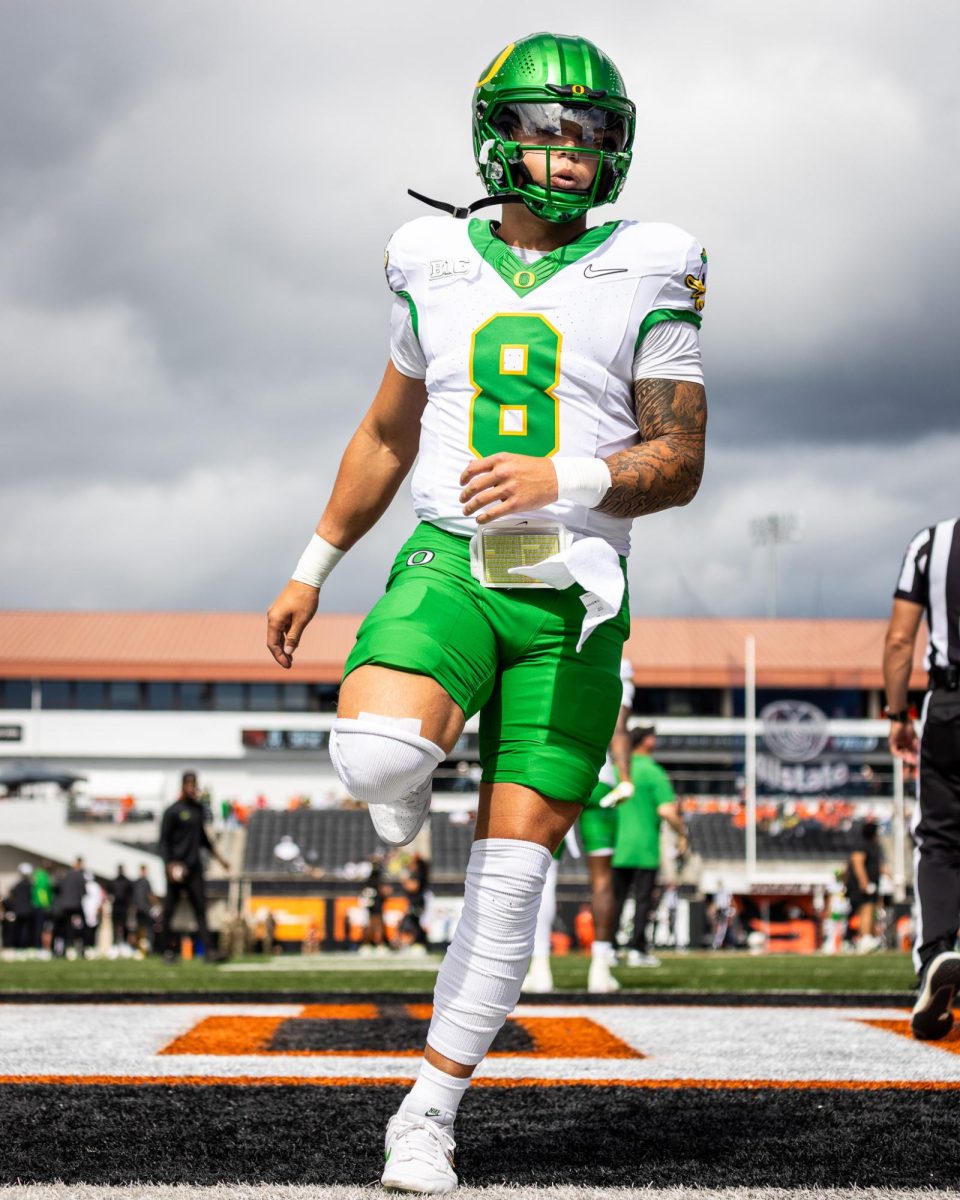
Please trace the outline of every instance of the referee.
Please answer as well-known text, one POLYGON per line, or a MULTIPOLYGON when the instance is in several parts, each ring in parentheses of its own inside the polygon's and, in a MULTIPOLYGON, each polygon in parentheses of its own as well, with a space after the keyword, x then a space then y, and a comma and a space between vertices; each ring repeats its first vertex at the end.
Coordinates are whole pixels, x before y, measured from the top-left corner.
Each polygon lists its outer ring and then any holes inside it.
POLYGON ((919 763, 916 806, 911 827, 915 848, 915 888, 917 900, 917 928, 913 955, 920 990, 912 1015, 912 1032, 918 1039, 939 1040, 949 1033, 953 1024, 952 1004, 960 983, 960 955, 955 951, 960 915, 960 517, 919 531, 908 546, 897 587, 883 655, 890 751, 910 765, 919 763), (908 687, 917 632, 925 612, 929 637, 924 667, 929 671, 929 683, 922 709, 919 740, 908 713, 908 687))

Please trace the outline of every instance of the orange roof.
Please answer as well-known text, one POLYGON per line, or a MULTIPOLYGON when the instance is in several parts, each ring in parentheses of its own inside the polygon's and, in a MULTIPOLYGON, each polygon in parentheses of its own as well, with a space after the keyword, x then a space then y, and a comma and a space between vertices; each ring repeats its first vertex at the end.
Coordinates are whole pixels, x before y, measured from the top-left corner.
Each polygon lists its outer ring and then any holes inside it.
MULTIPOLYGON (((0 678, 39 678, 337 682, 362 616, 354 614, 323 614, 314 619, 304 638, 293 669, 288 674, 277 668, 265 647, 265 617, 256 613, 0 611, 0 678)), ((743 686, 744 639, 750 632, 756 637, 759 686, 880 688, 884 620, 798 619, 635 618, 626 648, 639 686, 708 687, 743 686)), ((923 688, 925 680, 920 667, 923 638, 919 638, 912 687, 923 688)))

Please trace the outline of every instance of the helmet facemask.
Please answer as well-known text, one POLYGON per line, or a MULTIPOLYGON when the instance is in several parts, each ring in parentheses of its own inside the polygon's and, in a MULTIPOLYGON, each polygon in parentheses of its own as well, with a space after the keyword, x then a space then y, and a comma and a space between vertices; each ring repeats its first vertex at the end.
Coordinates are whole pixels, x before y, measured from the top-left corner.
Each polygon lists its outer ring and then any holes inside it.
POLYGON ((631 160, 632 122, 624 114, 591 102, 523 101, 502 101, 478 116, 479 131, 487 136, 479 148, 478 165, 490 191, 516 193, 536 216, 552 222, 564 223, 584 215, 591 208, 615 199, 623 184, 631 160), (580 175, 579 187, 555 178, 565 164, 567 177, 580 175), (592 173, 582 170, 591 159, 596 166, 592 173))

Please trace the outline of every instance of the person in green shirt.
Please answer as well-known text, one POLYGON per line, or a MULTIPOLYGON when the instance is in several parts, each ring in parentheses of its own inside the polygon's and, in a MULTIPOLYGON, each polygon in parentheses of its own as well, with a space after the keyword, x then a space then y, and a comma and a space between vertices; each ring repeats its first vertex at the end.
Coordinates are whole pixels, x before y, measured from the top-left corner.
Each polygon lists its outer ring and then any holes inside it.
POLYGON ((660 821, 666 821, 678 834, 678 854, 685 853, 687 845, 686 830, 677 805, 674 791, 666 772, 651 756, 657 740, 654 726, 641 726, 631 732, 631 780, 634 786, 633 794, 616 807, 617 821, 613 866, 616 919, 614 929, 618 929, 625 900, 633 892, 636 904, 633 933, 626 957, 626 966, 659 967, 659 960, 648 952, 646 934, 660 863, 660 821))
POLYGON ((48 863, 44 863, 34 869, 31 880, 31 902, 33 910, 33 933, 32 944, 34 949, 43 949, 43 937, 51 919, 52 891, 48 863))

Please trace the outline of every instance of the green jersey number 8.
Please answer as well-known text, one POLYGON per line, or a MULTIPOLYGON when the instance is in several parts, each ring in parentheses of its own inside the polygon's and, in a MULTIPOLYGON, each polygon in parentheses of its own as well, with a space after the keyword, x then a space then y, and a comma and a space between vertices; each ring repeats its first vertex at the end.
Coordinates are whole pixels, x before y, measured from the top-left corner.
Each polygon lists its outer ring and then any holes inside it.
POLYGON ((562 336, 542 314, 495 314, 472 334, 469 367, 470 381, 475 390, 470 405, 469 448, 479 458, 507 451, 543 458, 555 454, 559 445, 559 403, 553 392, 559 381, 562 336))

